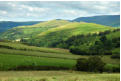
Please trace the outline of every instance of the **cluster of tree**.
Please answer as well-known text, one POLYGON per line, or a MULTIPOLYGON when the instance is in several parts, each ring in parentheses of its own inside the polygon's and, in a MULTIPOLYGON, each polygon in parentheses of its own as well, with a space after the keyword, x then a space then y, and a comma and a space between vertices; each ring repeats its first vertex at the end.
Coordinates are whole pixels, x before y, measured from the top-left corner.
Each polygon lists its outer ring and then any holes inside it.
POLYGON ((94 45, 90 46, 89 51, 90 49, 90 54, 94 55, 92 54, 96 55, 99 54, 97 55, 101 54, 112 55, 112 49, 114 49, 120 47, 120 38, 115 38, 111 40, 112 39, 107 39, 107 37, 105 36, 101 36, 101 38, 97 41, 95 41, 94 45), (115 41, 114 42, 114 40, 115 40, 115 41))
POLYGON ((120 37, 116 37, 116 39, 114 36, 113 40, 111 37, 111 39, 107 38, 106 34, 107 35, 111 33, 113 33, 119 31, 119 29, 116 29, 111 31, 109 30, 108 30, 104 32, 93 33, 93 34, 90 33, 86 35, 80 34, 82 35, 73 36, 68 39, 65 41, 60 40, 60 41, 57 42, 52 44, 52 47, 56 47, 70 49, 70 53, 71 52, 75 54, 84 55, 97 55, 104 54, 108 55, 110 54, 111 56, 112 52, 112 49, 117 48, 121 47, 120 46, 120 37))
POLYGON ((97 56, 92 56, 86 59, 85 57, 85 59, 83 58, 84 59, 81 58, 77 60, 76 68, 78 71, 82 71, 95 72, 102 72, 100 73, 105 72, 120 72, 120 65, 117 65, 107 64, 102 61, 101 57, 97 56))
MULTIPOLYGON (((120 37, 116 37, 116 39, 114 36, 113 40, 111 37, 111 39, 107 38, 107 35, 113 33, 118 32, 116 31, 120 31, 119 27, 118 29, 111 30, 107 30, 102 32, 91 33, 87 34, 84 35, 84 34, 73 36, 69 38, 66 40, 61 40, 60 38, 60 40, 56 42, 52 42, 51 44, 49 43, 50 46, 49 47, 65 48, 70 50, 70 52, 74 53, 72 54, 87 55, 97 55, 104 54, 108 55, 110 54, 111 56, 112 52, 113 54, 112 49, 117 48, 121 47, 120 46, 120 37)), ((28 39, 30 40, 22 39, 21 42, 23 42, 25 44, 37 46, 41 46, 39 42, 35 42, 34 40, 28 39)))
POLYGON ((110 57, 113 59, 120 59, 120 53, 118 54, 114 54, 110 57))
POLYGON ((94 44, 90 45, 89 44, 87 45, 73 46, 71 46, 70 51, 71 52, 75 54, 79 54, 84 55, 82 54, 91 55, 98 55, 103 54, 108 55, 112 55, 112 49, 119 48, 120 46, 120 38, 115 38, 111 40, 112 39, 107 39, 106 36, 101 36, 99 40, 95 41, 94 44))

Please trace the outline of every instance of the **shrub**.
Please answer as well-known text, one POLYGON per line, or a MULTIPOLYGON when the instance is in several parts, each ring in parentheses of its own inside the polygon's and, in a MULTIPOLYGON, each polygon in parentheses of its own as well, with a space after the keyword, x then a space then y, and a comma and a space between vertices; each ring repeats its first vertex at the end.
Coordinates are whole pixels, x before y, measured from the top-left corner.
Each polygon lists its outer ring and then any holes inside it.
POLYGON ((113 64, 106 64, 104 67, 104 71, 107 72, 120 72, 120 65, 116 64, 115 65, 113 64))
POLYGON ((92 56, 87 59, 78 59, 77 62, 76 66, 77 70, 81 71, 85 71, 96 72, 103 72, 103 69, 105 64, 101 59, 99 56, 92 56))
POLYGON ((120 59, 120 54, 114 54, 110 57, 113 59, 120 59))
POLYGON ((88 70, 91 72, 102 72, 105 64, 99 56, 91 56, 93 57, 89 57, 88 60, 88 70))
POLYGON ((88 68, 87 59, 86 59, 81 58, 77 60, 77 62, 76 66, 77 70, 82 71, 87 71, 88 68))

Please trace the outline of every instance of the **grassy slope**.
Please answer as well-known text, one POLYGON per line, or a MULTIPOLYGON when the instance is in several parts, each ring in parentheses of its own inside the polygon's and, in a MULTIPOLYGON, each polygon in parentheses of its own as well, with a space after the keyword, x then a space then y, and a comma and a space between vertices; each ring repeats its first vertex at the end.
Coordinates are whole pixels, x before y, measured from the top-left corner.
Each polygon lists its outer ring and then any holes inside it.
POLYGON ((65 40, 74 35, 82 34, 93 33, 97 32, 97 33, 101 31, 109 30, 110 28, 110 30, 113 29, 113 28, 106 26, 101 25, 92 23, 85 23, 81 22, 81 23, 74 22, 74 23, 67 24, 59 27, 57 28, 53 28, 45 32, 41 33, 37 36, 34 38, 33 39, 35 43, 39 43, 41 47, 42 46, 49 46, 53 43, 57 42, 61 40, 65 40))
POLYGON ((65 59, 53 58, 39 57, 27 56, 17 55, 13 55, 7 54, 9 55, 4 54, 0 54, 0 63, 1 67, 0 65, 0 70, 5 70, 17 67, 18 66, 30 66, 28 65, 37 66, 55 66, 62 67, 71 68, 75 65, 76 61, 75 60, 65 59))
POLYGON ((8 72, 0 72, 0 81, 120 81, 120 74, 117 73, 113 74, 109 73, 111 74, 104 73, 102 74, 98 74, 96 73, 97 74, 91 73, 77 72, 61 71, 10 71, 8 72))
POLYGON ((21 44, 17 43, 13 43, 7 42, 8 43, 2 42, 0 42, 0 70, 6 70, 10 68, 15 68, 16 66, 20 66, 24 65, 25 66, 32 65, 33 63, 37 66, 57 66, 71 68, 76 64, 76 60, 73 60, 78 58, 81 56, 76 55, 72 55, 68 50, 55 48, 41 48, 32 46, 28 46, 21 44))
POLYGON ((4 49, 4 47, 13 49, 17 50, 21 50, 34 51, 42 52, 49 53, 61 53, 66 54, 64 53, 69 54, 71 53, 69 51, 65 49, 55 48, 45 48, 41 47, 29 46, 23 44, 17 43, 13 42, 15 43, 7 42, 0 42, 0 47, 3 47, 4 49))
MULTIPOLYGON (((30 47, 22 44, 14 43, 15 44, 9 43, 11 44, 7 43, 8 44, 0 42, 0 46, 1 45, 3 46, 0 49, 0 70, 5 70, 11 68, 15 68, 16 66, 20 66, 25 65, 23 66, 33 65, 33 64, 37 66, 59 66, 64 67, 71 68, 76 65, 76 60, 74 59, 82 58, 86 58, 89 56, 85 56, 73 55, 66 50, 65 52, 67 53, 64 53, 64 51, 61 51, 66 49, 58 49, 58 52, 57 49, 45 48, 44 51, 39 51, 34 49, 36 48, 40 49, 37 47, 35 47, 33 46, 30 51, 30 47), (12 48, 7 49, 9 48, 5 46, 9 46, 9 44, 12 48), (27 50, 23 50, 22 47, 26 49, 27 50), (48 49, 51 49, 51 51, 48 51, 48 49), (17 46, 21 46, 19 47, 17 49, 17 46), (56 50, 55 51, 55 52, 52 51, 56 50)), ((110 56, 106 56, 102 57, 103 59, 106 63, 115 64, 119 64, 119 60, 115 59, 111 59, 110 56)), ((41 47, 40 50, 42 50, 41 47)))
POLYGON ((10 40, 14 39, 27 38, 29 38, 37 34, 45 31, 49 29, 54 28, 59 26, 64 25, 70 22, 66 21, 67 20, 50 20, 52 21, 43 22, 38 24, 27 26, 20 26, 10 29, 2 34, 1 37, 3 39, 12 39, 10 40))

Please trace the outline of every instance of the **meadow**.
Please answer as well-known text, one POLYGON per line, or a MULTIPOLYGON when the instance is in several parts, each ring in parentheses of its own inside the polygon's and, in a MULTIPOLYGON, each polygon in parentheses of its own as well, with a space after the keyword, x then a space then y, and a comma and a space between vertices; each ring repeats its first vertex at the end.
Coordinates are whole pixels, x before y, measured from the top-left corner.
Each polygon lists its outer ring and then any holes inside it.
MULTIPOLYGON (((65 69, 63 70, 71 69, 71 70, 75 68, 76 62, 78 58, 87 58, 90 56, 82 55, 75 55, 70 53, 69 50, 65 49, 55 48, 48 48, 31 46, 23 45, 25 44, 7 42, 0 42, 0 70, 28 70, 26 69, 30 70, 43 70, 41 69, 46 68, 48 70, 54 68, 56 69, 54 70, 61 69, 65 69), (25 69, 23 69, 24 67, 25 69)), ((102 58, 102 60, 106 63, 116 65, 120 63, 119 59, 115 59, 109 58, 112 56, 108 55, 104 55, 102 58)))
POLYGON ((68 71, 8 71, 10 72, 6 71, 4 72, 0 72, 0 81, 120 81, 120 74, 118 73, 109 73, 111 74, 105 73, 100 74, 98 73, 90 73, 84 72, 68 71))

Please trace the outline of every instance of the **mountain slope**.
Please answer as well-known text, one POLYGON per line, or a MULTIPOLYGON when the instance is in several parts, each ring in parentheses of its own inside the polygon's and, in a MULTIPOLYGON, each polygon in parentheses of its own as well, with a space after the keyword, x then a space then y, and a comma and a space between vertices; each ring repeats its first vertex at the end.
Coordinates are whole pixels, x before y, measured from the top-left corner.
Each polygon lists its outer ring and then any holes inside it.
POLYGON ((38 34, 47 30, 53 28, 63 25, 68 24, 66 23, 70 23, 70 22, 63 20, 50 20, 52 21, 48 21, 44 22, 29 26, 20 26, 10 29, 2 34, 1 37, 1 39, 7 39, 14 40, 24 38, 30 38, 36 35, 37 34, 38 34))
POLYGON ((120 15, 105 15, 103 16, 99 16, 85 17, 80 17, 73 20, 72 21, 80 22, 81 21, 85 22, 92 23, 100 24, 108 26, 116 27, 120 26, 120 15))
POLYGON ((19 22, 7 21, 0 21, 0 33, 5 31, 9 29, 14 27, 19 26, 32 25, 42 22, 40 21, 33 21, 23 22, 19 22))
POLYGON ((91 23, 87 23, 79 22, 81 23, 74 22, 69 24, 68 24, 55 28, 53 28, 45 32, 41 32, 43 33, 38 34, 38 36, 33 37, 32 40, 28 40, 29 43, 33 45, 42 46, 48 47, 49 46, 51 47, 54 43, 65 40, 74 35, 82 34, 95 33, 95 32, 98 33, 101 31, 110 30, 114 28, 106 26, 105 26, 97 24, 91 23))

